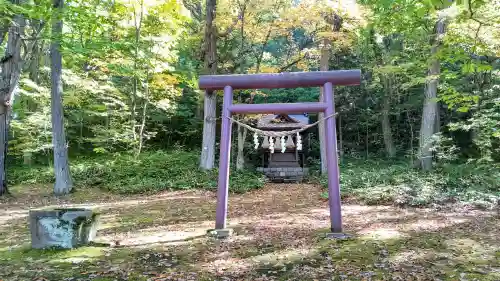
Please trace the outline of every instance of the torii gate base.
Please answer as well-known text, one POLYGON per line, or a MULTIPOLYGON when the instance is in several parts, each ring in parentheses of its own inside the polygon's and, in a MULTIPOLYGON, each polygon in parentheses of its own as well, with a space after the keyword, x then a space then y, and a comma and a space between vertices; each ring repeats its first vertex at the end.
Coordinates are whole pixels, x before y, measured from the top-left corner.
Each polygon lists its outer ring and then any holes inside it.
MULTIPOLYGON (((232 114, 241 113, 287 113, 324 112, 325 116, 334 116, 335 111, 333 85, 359 85, 361 78, 361 70, 342 70, 338 71, 299 72, 275 74, 227 75, 217 75, 201 76, 199 82, 199 88, 207 90, 224 90, 222 117, 219 172, 215 229, 209 232, 219 238, 224 238, 230 235, 231 231, 226 228, 229 180, 229 172, 231 137, 231 128, 232 124, 230 118, 232 114), (233 89, 289 88, 304 87, 317 87, 323 85, 324 102, 281 104, 233 104, 233 89)), ((340 190, 337 150, 336 124, 334 117, 331 117, 325 120, 325 125, 329 201, 331 228, 331 233, 326 236, 332 238, 347 238, 342 232, 342 224, 340 190)))

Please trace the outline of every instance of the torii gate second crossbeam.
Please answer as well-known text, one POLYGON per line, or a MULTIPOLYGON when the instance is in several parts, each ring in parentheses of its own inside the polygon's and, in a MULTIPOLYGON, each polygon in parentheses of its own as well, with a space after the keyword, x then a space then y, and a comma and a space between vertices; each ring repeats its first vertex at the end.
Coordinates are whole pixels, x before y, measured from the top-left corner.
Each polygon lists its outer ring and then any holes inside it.
MULTIPOLYGON (((220 151, 218 187, 215 231, 224 232, 226 227, 229 181, 229 173, 231 138, 231 130, 232 124, 230 118, 232 114, 251 113, 292 113, 315 112, 324 112, 325 116, 334 116, 335 112, 333 85, 359 85, 361 80, 361 70, 340 70, 335 71, 300 72, 271 74, 225 75, 209 75, 201 76, 199 82, 199 88, 207 90, 224 90, 220 151), (323 86, 324 102, 299 103, 251 104, 233 104, 233 89, 245 89, 315 87, 323 86)), ((340 183, 337 150, 336 123, 335 117, 325 119, 325 126, 328 180, 329 204, 330 212, 331 230, 333 234, 342 234, 340 183)))

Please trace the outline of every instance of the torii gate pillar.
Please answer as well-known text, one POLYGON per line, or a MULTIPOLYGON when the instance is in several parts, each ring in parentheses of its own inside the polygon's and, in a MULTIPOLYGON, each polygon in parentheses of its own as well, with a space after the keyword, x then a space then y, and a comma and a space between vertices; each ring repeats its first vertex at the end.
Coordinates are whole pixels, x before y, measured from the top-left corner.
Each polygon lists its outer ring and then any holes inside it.
POLYGON ((209 75, 200 77, 199 85, 200 89, 211 90, 224 90, 224 95, 222 115, 218 187, 215 231, 218 237, 223 238, 228 236, 230 232, 226 228, 229 181, 230 147, 231 141, 231 115, 237 113, 291 113, 314 112, 324 112, 326 116, 332 116, 325 120, 325 134, 327 158, 328 183, 331 232, 327 237, 338 238, 344 238, 342 226, 339 169, 338 165, 335 111, 333 85, 359 85, 361 78, 361 70, 341 70, 335 71, 301 72, 274 74, 228 75, 209 75), (324 86, 324 102, 281 104, 233 104, 233 89, 290 88, 303 87, 317 87, 324 86))

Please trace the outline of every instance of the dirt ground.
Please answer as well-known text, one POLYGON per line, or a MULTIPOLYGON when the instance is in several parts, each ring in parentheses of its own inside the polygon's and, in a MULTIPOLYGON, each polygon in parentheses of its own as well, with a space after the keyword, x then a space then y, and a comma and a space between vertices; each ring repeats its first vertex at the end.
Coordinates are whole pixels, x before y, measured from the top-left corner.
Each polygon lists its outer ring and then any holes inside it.
POLYGON ((354 235, 352 240, 330 240, 324 238, 329 228, 329 214, 327 202, 320 197, 322 190, 314 185, 276 184, 243 195, 230 195, 228 221, 229 227, 234 229, 235 235, 225 240, 217 240, 207 236, 206 231, 214 226, 216 197, 214 192, 203 191, 166 192, 147 196, 118 196, 96 190, 82 190, 67 197, 55 198, 50 193, 50 187, 22 187, 14 190, 14 198, 1 199, 0 228, 0 280, 267 280, 500 280, 500 220, 497 213, 477 210, 456 206, 434 209, 399 208, 392 206, 367 206, 351 203, 343 203, 343 215, 345 231, 354 235), (101 223, 98 233, 98 240, 113 245, 86 247, 69 250, 31 250, 27 218, 29 209, 45 206, 91 207, 101 211, 101 223))

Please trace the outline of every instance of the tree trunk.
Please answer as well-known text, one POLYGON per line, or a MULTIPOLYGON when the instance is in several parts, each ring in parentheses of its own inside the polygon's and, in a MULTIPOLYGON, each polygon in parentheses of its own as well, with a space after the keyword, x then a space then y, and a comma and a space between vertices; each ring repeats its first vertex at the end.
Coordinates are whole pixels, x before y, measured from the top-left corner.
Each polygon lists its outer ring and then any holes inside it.
MULTIPOLYGON (((419 156, 421 168, 424 170, 432 170, 432 154, 431 150, 432 144, 432 137, 435 132, 436 107, 436 103, 434 99, 436 98, 437 87, 438 81, 435 79, 431 79, 434 81, 429 81, 426 86, 425 93, 425 97, 422 116, 422 120, 421 124, 419 145, 420 151, 419 156)), ((431 71, 436 69, 434 65, 431 71)))
POLYGON ((440 104, 439 101, 436 101, 436 115, 435 122, 434 133, 438 133, 440 132, 441 124, 440 108, 440 104))
POLYGON ((140 128, 139 133, 139 141, 138 148, 136 156, 139 156, 142 150, 144 143, 144 133, 146 121, 146 117, 147 109, 149 103, 147 97, 144 102, 140 128))
MULTIPOLYGON (((204 170, 209 170, 214 167, 215 155, 216 120, 216 94, 212 91, 206 91, 204 99, 204 122, 203 129, 202 148, 200 162, 200 168, 204 170)), ((217 54, 216 50, 217 32, 214 25, 216 14, 216 0, 207 0, 206 5, 206 15, 205 38, 204 37, 205 45, 205 71, 209 74, 216 74, 217 70, 217 54)))
POLYGON ((0 196, 4 195, 9 193, 7 184, 6 175, 6 163, 7 153, 8 137, 9 125, 8 127, 9 119, 9 108, 2 103, 0 106, 0 196))
MULTIPOLYGON (((325 134, 325 121, 318 123, 318 131, 320 147, 321 163, 321 173, 326 175, 327 171, 326 151, 325 134)), ((320 66, 320 71, 327 71, 329 68, 330 51, 331 43, 330 39, 323 39, 323 48, 321 49, 320 66)), ((323 86, 320 89, 320 94, 319 101, 323 103, 324 99, 323 86)), ((324 113, 319 111, 318 116, 319 121, 324 118, 324 113)))
POLYGON ((437 103, 436 101, 440 70, 440 63, 438 58, 436 57, 439 49, 441 38, 445 33, 445 20, 441 18, 437 21, 435 29, 436 33, 432 45, 431 52, 432 60, 429 67, 429 76, 426 84, 421 126, 420 132, 419 147, 420 152, 419 157, 420 166, 422 170, 427 171, 432 169, 432 136, 436 133, 437 103))
POLYGON ((204 123, 203 130, 202 149, 200 163, 200 168, 204 170, 210 170, 214 167, 215 157, 215 149, 216 127, 216 96, 215 92, 205 93, 204 102, 204 123))
MULTIPOLYGON (((326 144, 325 127, 325 122, 320 122, 318 125, 318 130, 320 146, 321 164, 321 173, 326 175, 327 171, 326 150, 326 144)), ((320 71, 325 71, 329 70, 330 51, 332 43, 330 39, 324 38, 322 42, 324 47, 321 49, 320 66, 320 71)), ((341 16, 335 13, 334 12, 333 18, 330 22, 332 25, 332 32, 339 33, 342 26, 343 20, 341 16)), ((324 100, 323 88, 321 86, 320 91, 320 102, 323 102, 324 100)), ((318 113, 318 118, 320 119, 324 118, 324 113, 318 113)))
POLYGON ((364 125, 366 126, 365 130, 366 128, 365 139, 365 145, 366 155, 366 159, 369 159, 369 136, 368 123, 364 125))
POLYGON ((238 147, 236 165, 236 169, 239 170, 243 170, 245 166, 244 151, 244 144, 247 136, 247 132, 248 132, 246 128, 239 126, 238 127, 238 137, 237 141, 238 143, 238 147))
POLYGON ((40 59, 41 47, 38 43, 34 43, 36 44, 33 48, 33 53, 31 57, 31 60, 29 68, 29 77, 33 82, 38 83, 40 82, 39 79, 40 59))
MULTIPOLYGON (((1 71, 0 76, 0 196, 8 193, 6 174, 6 164, 8 141, 8 137, 10 121, 11 108, 15 94, 18 89, 18 85, 22 69, 21 46, 21 37, 24 33, 25 19, 21 14, 14 16, 12 23, 9 28, 0 26, 0 34, 2 42, 6 35, 1 31, 8 29, 8 40, 5 55, 2 59, 0 66, 1 71)), ((12 0, 10 3, 20 5, 20 0, 12 0)), ((9 22, 5 24, 11 24, 9 22)))
POLYGON ((80 112, 79 121, 80 121, 79 128, 79 135, 78 146, 78 150, 81 151, 83 142, 83 132, 84 126, 83 122, 84 120, 83 112, 80 112))
POLYGON ((51 95, 51 109, 52 131, 54 158, 54 168, 55 178, 54 193, 57 195, 67 194, 71 191, 73 186, 70 174, 67 147, 64 126, 62 97, 63 91, 63 87, 61 78, 62 70, 62 57, 60 51, 60 44, 63 27, 63 23, 61 19, 64 2, 63 0, 53 0, 54 16, 52 31, 53 40, 51 44, 50 52, 51 56, 51 80, 52 84, 51 95))
POLYGON ((392 84, 390 78, 386 76, 383 77, 384 81, 385 91, 383 99, 382 116, 381 123, 384 141, 386 153, 388 157, 392 158, 396 156, 396 149, 394 145, 392 131, 389 117, 390 115, 391 105, 390 101, 392 93, 392 84))
MULTIPOLYGON (((40 20, 32 19, 30 20, 31 30, 32 28, 31 36, 34 38, 30 44, 28 44, 27 49, 31 52, 24 54, 25 62, 29 56, 29 63, 25 63, 26 69, 29 73, 29 78, 34 82, 38 84, 40 82, 39 80, 40 58, 42 54, 43 46, 43 41, 38 39, 46 23, 40 20)), ((36 0, 34 2, 35 5, 40 5, 40 1, 36 0)))
POLYGON ((338 115, 338 119, 339 135, 339 152, 340 162, 342 163, 344 158, 344 154, 343 139, 342 121, 342 116, 340 115, 338 115))
MULTIPOLYGON (((236 170, 243 170, 245 166, 244 146, 247 134, 247 129, 239 125, 238 126, 237 131, 238 135, 237 140, 237 149, 236 170)), ((241 36, 240 50, 239 54, 240 60, 240 73, 243 74, 244 72, 244 52, 243 54, 244 48, 244 43, 245 35, 244 37, 245 20, 245 16, 246 4, 242 4, 240 7, 241 22, 242 22, 240 30, 241 36)), ((239 100, 241 103, 241 92, 239 96, 239 100)))
MULTIPOLYGON (((141 33, 142 26, 144 5, 144 1, 141 0, 140 5, 139 15, 134 7, 134 11, 135 38, 134 61, 134 69, 136 72, 138 67, 139 51, 139 44, 141 33)), ((134 74, 133 81, 133 88, 131 100, 131 127, 134 143, 137 141, 136 120, 136 113, 138 94, 137 96, 138 89, 139 79, 136 74, 134 74)))
POLYGON ((130 118, 131 122, 131 129, 134 142, 134 144, 137 138, 136 127, 136 114, 137 100, 138 78, 134 76, 133 81, 133 88, 131 100, 131 114, 130 118))
POLYGON ((146 122, 147 113, 147 109, 149 102, 149 84, 148 86, 149 80, 149 72, 146 76, 146 81, 145 92, 143 108, 139 133, 139 140, 138 149, 136 155, 137 158, 140 154, 142 150, 144 142, 144 134, 146 122))
POLYGON ((414 138, 413 121, 410 117, 410 114, 408 110, 406 111, 407 121, 408 122, 410 129, 410 162, 413 166, 415 162, 414 159, 414 138))

